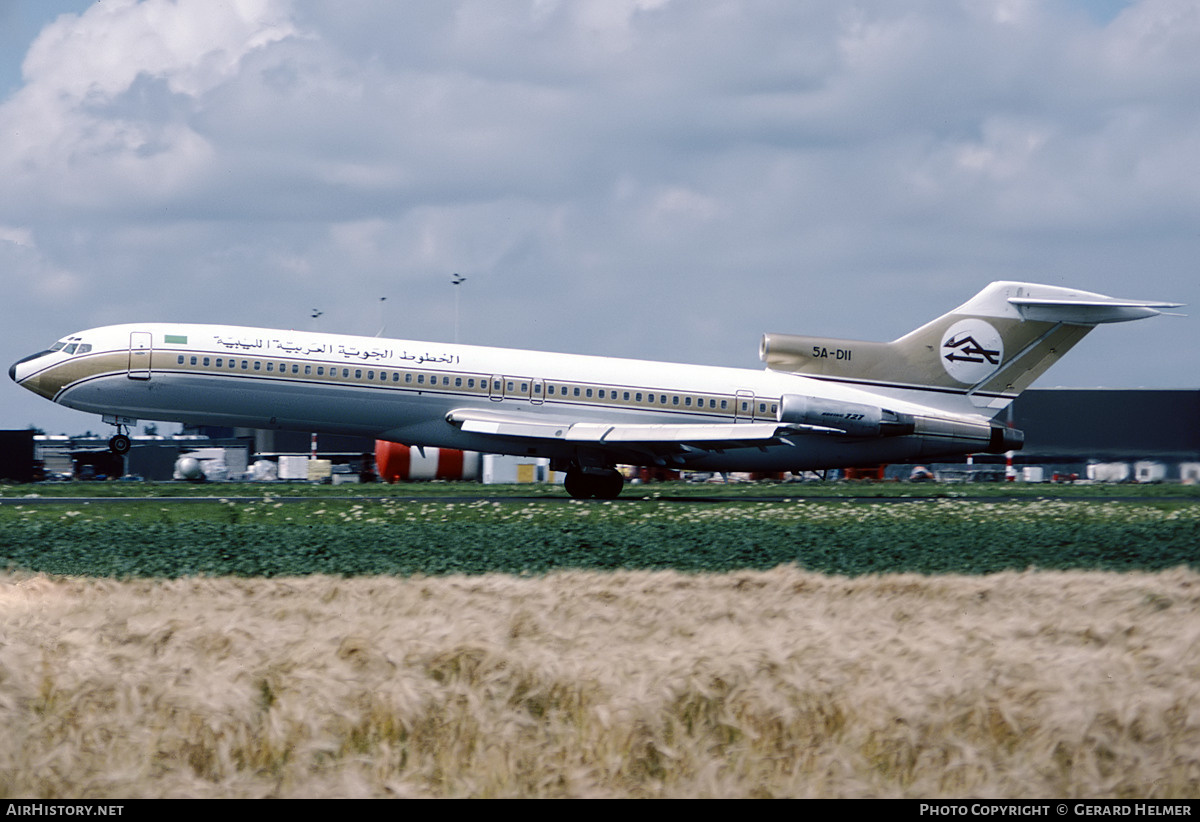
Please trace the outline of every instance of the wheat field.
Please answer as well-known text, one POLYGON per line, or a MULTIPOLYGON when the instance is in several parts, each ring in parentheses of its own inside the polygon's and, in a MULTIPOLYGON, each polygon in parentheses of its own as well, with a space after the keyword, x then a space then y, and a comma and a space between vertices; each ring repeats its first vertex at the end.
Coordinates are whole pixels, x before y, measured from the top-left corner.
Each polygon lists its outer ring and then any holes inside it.
POLYGON ((1200 783, 1200 573, 1183 569, 1157 573, 1004 573, 985 576, 823 576, 783 566, 770 571, 699 575, 670 572, 567 572, 541 576, 222 578, 128 581, 0 574, 0 796, 7 798, 274 797, 1197 797, 1200 783))

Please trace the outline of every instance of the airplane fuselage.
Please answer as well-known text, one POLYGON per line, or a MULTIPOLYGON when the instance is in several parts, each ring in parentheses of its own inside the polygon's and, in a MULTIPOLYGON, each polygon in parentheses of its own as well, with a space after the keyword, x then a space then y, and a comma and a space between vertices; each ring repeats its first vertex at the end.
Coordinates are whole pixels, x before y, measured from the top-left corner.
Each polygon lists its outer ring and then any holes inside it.
POLYGON ((797 427, 782 437, 762 437, 763 425, 778 425, 781 399, 789 395, 817 396, 838 404, 879 406, 883 398, 866 390, 788 373, 246 327, 154 323, 110 326, 73 334, 67 346, 22 360, 9 371, 20 384, 68 408, 130 419, 361 435, 414 445, 548 457, 562 464, 671 464, 699 470, 783 471, 900 461, 986 449, 990 430, 986 417, 962 418, 920 404, 889 398, 885 405, 894 414, 964 424, 976 430, 966 441, 936 426, 910 436, 831 436, 797 427), (671 453, 633 441, 606 440, 600 428, 611 425, 680 427, 680 446, 671 453), (733 433, 721 447, 688 448, 689 426, 725 426, 733 433), (562 433, 532 437, 513 434, 526 419, 533 423, 564 421, 562 433), (475 420, 493 415, 506 422, 483 434, 450 419, 457 411, 475 420), (571 436, 570 425, 590 432, 588 437, 571 436))

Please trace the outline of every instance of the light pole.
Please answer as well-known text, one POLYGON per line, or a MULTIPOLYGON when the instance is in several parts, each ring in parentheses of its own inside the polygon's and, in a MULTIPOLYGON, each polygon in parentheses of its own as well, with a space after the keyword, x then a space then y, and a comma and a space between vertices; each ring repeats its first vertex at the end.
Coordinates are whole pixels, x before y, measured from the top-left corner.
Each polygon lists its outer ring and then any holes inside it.
POLYGON ((460 289, 458 288, 467 278, 457 273, 453 273, 451 281, 455 288, 455 314, 454 341, 457 345, 459 341, 459 297, 460 289))

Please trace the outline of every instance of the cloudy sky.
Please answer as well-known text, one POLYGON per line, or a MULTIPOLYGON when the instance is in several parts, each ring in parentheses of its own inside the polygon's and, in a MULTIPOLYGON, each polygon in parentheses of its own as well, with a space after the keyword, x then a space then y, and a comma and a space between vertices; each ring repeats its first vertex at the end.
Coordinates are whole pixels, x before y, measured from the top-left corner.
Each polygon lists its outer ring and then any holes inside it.
MULTIPOLYGON (((342 0, 129 0, 0 2, 0 362, 9 363, 75 330, 117 322, 181 320, 327 330, 448 341, 455 335, 454 272, 469 278, 460 288, 461 342, 754 367, 763 330, 887 341, 960 303, 994 279, 1063 284, 1120 296, 1200 304, 1200 5, 1193 0, 912 0, 342 0)), ((1038 385, 1200 388, 1198 320, 1169 317, 1098 329, 1038 385)), ((6 381, 0 392, 0 427, 106 431, 95 417, 54 407, 6 381)))

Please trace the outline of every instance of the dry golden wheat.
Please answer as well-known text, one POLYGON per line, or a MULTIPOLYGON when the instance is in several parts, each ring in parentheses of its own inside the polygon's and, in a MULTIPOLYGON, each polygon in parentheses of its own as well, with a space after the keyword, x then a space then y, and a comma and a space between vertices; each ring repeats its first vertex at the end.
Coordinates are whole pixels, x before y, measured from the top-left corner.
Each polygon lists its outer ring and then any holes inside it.
POLYGON ((0 575, 0 793, 4 797, 682 796, 1196 797, 1200 783, 1200 574, 1182 569, 1158 574, 1009 573, 978 577, 828 577, 783 567, 771 571, 692 576, 672 572, 564 573, 541 577, 205 579, 148 582, 0 575))

